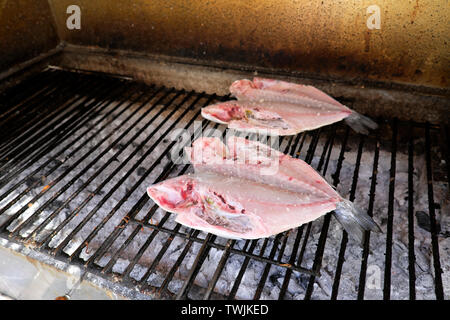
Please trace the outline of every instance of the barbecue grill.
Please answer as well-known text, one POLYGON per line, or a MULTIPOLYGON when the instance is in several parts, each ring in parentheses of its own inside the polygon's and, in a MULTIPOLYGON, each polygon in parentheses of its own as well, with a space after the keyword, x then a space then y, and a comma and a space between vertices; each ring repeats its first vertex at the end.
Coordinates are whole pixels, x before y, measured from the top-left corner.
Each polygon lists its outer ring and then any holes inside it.
MULTIPOLYGON (((132 19, 125 12, 133 7, 76 1, 86 15, 86 26, 73 33, 65 28, 66 2, 34 1, 25 12, 24 22, 11 28, 16 31, 33 22, 32 13, 39 9, 45 13, 38 27, 40 34, 23 34, 33 40, 33 51, 25 42, 3 53, 0 111, 0 250, 4 263, 0 265, 0 293, 14 298, 67 296, 83 298, 92 293, 82 285, 91 284, 99 295, 141 299, 443 299, 450 296, 449 226, 450 142, 448 88, 439 80, 421 78, 418 72, 407 84, 394 78, 373 80, 364 71, 349 70, 352 78, 297 72, 290 61, 273 65, 275 52, 258 66, 251 65, 251 57, 242 58, 242 66, 230 58, 234 51, 227 47, 223 56, 211 49, 208 57, 170 36, 168 41, 174 44, 175 55, 167 50, 165 42, 153 47, 146 41, 143 46, 147 53, 137 53, 137 40, 145 28, 136 21, 137 36, 124 26, 132 19), (175 224, 173 215, 162 210, 147 197, 146 189, 150 184, 193 171, 192 166, 173 162, 173 154, 182 156, 180 147, 187 146, 198 137, 212 134, 214 129, 225 135, 226 127, 201 118, 200 109, 209 104, 230 99, 226 91, 231 79, 251 77, 255 74, 313 84, 335 96, 340 102, 377 120, 381 128, 366 136, 355 133, 342 122, 293 136, 280 137, 280 151, 308 162, 342 194, 368 212, 384 230, 382 234, 367 233, 362 246, 349 237, 329 213, 317 220, 269 238, 254 240, 230 240, 175 224), (25 278, 30 263, 42 274, 52 274, 53 284, 40 291, 32 291, 33 280, 18 283, 12 271, 22 269, 25 278), (97 39, 92 30, 104 30, 95 12, 101 7, 124 18, 116 23, 115 39, 111 32, 98 35, 98 45, 105 48, 88 47, 97 39), (61 287, 58 279, 74 278, 74 282, 61 287), (120 36, 131 36, 130 44, 120 36), (179 129, 184 129, 188 136, 182 136, 179 129)), ((21 5, 7 1, 3 12, 12 12, 6 25, 14 25, 21 5)), ((160 10, 181 10, 181 3, 160 10)), ((215 44, 204 43, 202 49, 215 48, 215 44)), ((177 30, 170 19, 166 29, 177 30)), ((151 16, 148 10, 141 9, 141 14, 151 16)), ((164 41, 155 34, 154 41, 164 41)), ((337 59, 342 65, 349 61, 337 59)))

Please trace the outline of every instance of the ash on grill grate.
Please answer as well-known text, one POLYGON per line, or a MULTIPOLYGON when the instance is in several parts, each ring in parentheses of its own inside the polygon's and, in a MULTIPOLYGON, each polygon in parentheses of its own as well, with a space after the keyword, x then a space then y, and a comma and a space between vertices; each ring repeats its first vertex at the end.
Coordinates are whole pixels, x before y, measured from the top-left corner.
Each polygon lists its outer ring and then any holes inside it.
POLYGON ((382 123, 382 136, 363 137, 338 124, 295 136, 281 139, 280 150, 310 162, 340 193, 368 211, 381 226, 385 234, 371 234, 363 249, 348 236, 329 214, 311 223, 270 238, 251 241, 236 241, 213 236, 176 224, 172 215, 158 208, 146 195, 146 187, 151 183, 192 171, 190 165, 175 165, 168 157, 175 143, 172 134, 178 128, 187 129, 193 140, 208 129, 217 128, 224 134, 225 127, 201 119, 200 108, 222 97, 134 83, 130 81, 53 70, 42 72, 40 83, 24 83, 23 96, 16 91, 5 97, 0 114, 0 120, 15 133, 3 138, 0 145, 0 236, 25 242, 60 259, 87 266, 89 271, 120 280, 121 284, 173 298, 300 299, 403 299, 408 298, 427 299, 442 298, 450 286, 448 253, 449 249, 448 217, 445 213, 448 190, 448 170, 437 168, 435 159, 444 159, 435 126, 394 122, 382 123), (417 212, 425 212, 429 218, 430 231, 424 230, 415 218, 417 212), (42 104, 48 105, 44 113, 38 113, 42 104), (406 143, 398 134, 407 131, 406 143), (15 117, 10 110, 22 110, 15 117), (440 222, 440 232, 435 228, 440 222))

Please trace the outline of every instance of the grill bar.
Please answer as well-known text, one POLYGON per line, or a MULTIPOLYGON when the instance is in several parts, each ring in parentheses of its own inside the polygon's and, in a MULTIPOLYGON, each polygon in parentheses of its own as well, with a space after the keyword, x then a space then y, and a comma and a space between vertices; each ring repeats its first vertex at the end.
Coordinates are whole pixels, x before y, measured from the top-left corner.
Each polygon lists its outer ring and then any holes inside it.
MULTIPOLYGON (((40 99, 45 98, 51 93, 56 91, 57 87, 54 85, 58 85, 57 80, 61 78, 54 75, 51 71, 47 71, 42 73, 40 78, 36 84, 36 85, 25 88, 24 91, 14 97, 10 97, 9 101, 6 97, 2 102, 2 110, 4 110, 0 115, 0 120, 2 125, 15 118, 18 119, 23 111, 35 105, 36 101, 40 101, 40 99), (47 78, 51 77, 54 76, 51 83, 46 82, 47 78), (39 80, 43 80, 42 84, 39 80)), ((8 132, 4 132, 5 134, 8 132)))
MULTIPOLYGON (((164 224, 170 217, 170 213, 166 213, 162 219, 157 223, 158 228, 153 228, 152 227, 153 231, 150 236, 141 248, 138 255, 131 262, 127 268, 127 270, 123 275, 128 277, 133 267, 135 266, 142 255, 148 248, 155 237, 161 231, 164 224)), ((159 262, 173 240, 173 237, 169 236, 149 268, 142 278, 140 280, 140 284, 144 285, 153 270, 159 262)), ((162 174, 154 182, 159 182, 165 180, 171 172, 175 169, 175 165, 168 163, 164 169, 162 174)), ((150 221, 158 206, 154 205, 147 214, 142 220, 142 225, 145 225, 145 221, 150 221)), ((200 134, 199 129, 192 135, 191 140, 196 139, 200 134)), ((185 173, 188 169, 190 165, 185 165, 179 174, 181 175, 185 173)), ((176 234, 181 227, 178 223, 172 231, 176 234)), ((208 124, 207 122, 200 128, 205 129, 208 124)), ((134 221, 136 214, 139 212, 135 211, 135 214, 131 217, 134 221)), ((211 101, 210 99, 203 105, 207 105, 211 101)), ((145 193, 142 197, 147 200, 145 193)), ((135 235, 133 232, 133 239, 135 235)))
MULTIPOLYGON (((216 298, 218 294, 228 299, 298 298, 299 286, 304 299, 313 299, 329 292, 314 285, 330 272, 331 299, 350 296, 343 280, 348 281, 348 255, 354 254, 355 245, 344 230, 340 239, 330 231, 331 213, 318 220, 266 239, 250 240, 227 240, 173 223, 173 214, 163 211, 149 199, 145 191, 147 185, 190 171, 191 165, 173 163, 169 157, 179 140, 169 142, 175 129, 195 130, 190 135, 191 142, 207 129, 218 129, 224 137, 225 127, 201 118, 200 108, 225 97, 145 85, 102 75, 74 73, 50 69, 41 73, 0 94, 0 122, 8 126, 9 137, 0 138, 0 236, 16 242, 26 243, 36 250, 53 255, 56 259, 78 265, 85 270, 155 296, 179 299, 216 298), (322 264, 334 250, 336 266, 321 273, 322 264), (237 267, 230 273, 229 267, 238 261, 237 267), (258 277, 251 280, 256 267, 258 277), (196 127, 196 120, 201 120, 201 127, 196 127), (230 285, 222 292, 225 283, 230 285)), ((428 206, 431 230, 430 235, 436 299, 444 299, 444 293, 438 223, 440 189, 433 186, 433 178, 443 176, 435 160, 437 130, 441 129, 441 139, 448 141, 448 127, 394 120, 386 123, 378 119, 387 129, 369 137, 355 135, 349 128, 338 123, 314 131, 280 139, 281 150, 295 157, 301 157, 310 164, 325 177, 332 170, 333 187, 349 184, 349 199, 354 201, 364 184, 359 181, 363 170, 371 176, 367 213, 379 222, 383 213, 387 218, 387 231, 381 239, 386 246, 375 246, 381 235, 367 233, 361 252, 359 277, 355 286, 357 299, 363 299, 368 292, 366 285, 369 255, 373 251, 385 250, 383 298, 390 300, 395 281, 397 230, 394 226, 394 202, 396 198, 396 180, 400 181, 403 176, 396 173, 406 164, 407 204, 402 212, 395 206, 395 219, 405 219, 407 240, 406 252, 408 269, 405 285, 410 299, 417 299, 422 292, 416 288, 422 280, 416 276, 416 256, 418 248, 413 242, 419 231, 415 230, 414 214, 416 203, 415 157, 421 157, 420 148, 415 148, 419 131, 424 133, 424 172, 427 176, 428 206), (386 186, 387 212, 381 212, 376 204, 381 200, 386 186), (345 159, 352 145, 356 146, 352 163, 345 159), (368 152, 374 164, 368 167, 362 159, 368 152), (403 130, 408 133, 404 149, 401 140, 403 130), (378 173, 387 162, 386 173, 378 173)), ((446 170, 449 182, 448 151, 444 143, 441 149, 447 163, 446 170)))
MULTIPOLYGON (((79 128, 88 121, 90 116, 95 116, 96 109, 88 110, 94 106, 98 107, 102 100, 97 98, 92 102, 86 105, 83 103, 77 105, 73 110, 75 113, 70 116, 67 121, 48 131, 49 132, 35 141, 35 143, 24 149, 15 157, 8 156, 9 160, 9 166, 2 166, 1 169, 7 170, 18 163, 11 160, 28 153, 29 154, 20 160, 25 164, 23 166, 15 171, 9 173, 6 178, 2 178, 0 187, 4 186, 11 178, 18 174, 19 174, 29 167, 37 160, 41 158, 50 152, 64 139, 68 137, 78 128, 79 128), (43 149, 36 149, 37 152, 27 153, 37 146, 41 146, 43 149), (66 123, 71 123, 67 127, 66 123)), ((100 96, 106 93, 108 88, 104 85, 101 85, 100 96)), ((91 95, 94 96, 95 92, 91 95)))
MULTIPOLYGON (((58 254, 67 244, 71 237, 75 235, 88 221, 98 210, 106 201, 114 191, 111 191, 118 187, 119 183, 117 183, 114 188, 109 191, 107 195, 103 197, 102 201, 84 218, 83 222, 78 225, 65 240, 61 242, 58 246, 53 252, 54 254, 58 254)), ((171 93, 171 91, 167 92, 153 104, 151 108, 149 109, 135 121, 136 122, 127 129, 130 129, 139 122, 156 107, 157 103, 159 103, 171 93)), ((96 228, 85 241, 83 246, 79 246, 75 252, 70 256, 72 257, 77 256, 90 240, 96 235, 97 231, 102 227, 103 224, 96 227, 96 228)), ((117 144, 128 132, 126 129, 113 143, 113 145, 117 144)), ((155 116, 143 127, 145 128, 149 126, 155 120, 156 116, 155 116)), ((117 206, 108 216, 112 216, 116 210, 117 206)), ((115 158, 119 153, 122 149, 113 156, 110 160, 115 158)), ((149 100, 147 100, 140 106, 145 106, 149 100)), ((107 180, 108 182, 113 176, 111 174, 107 180)), ((125 197, 121 199, 122 204, 126 199, 125 197)), ((134 136, 133 138, 129 140, 129 143, 134 140, 134 136)), ((176 97, 175 95, 171 101, 173 101, 176 97)), ((152 133, 152 136, 156 131, 155 129, 152 133)), ((110 161, 106 162, 109 166, 110 161)), ((97 161, 100 157, 97 157, 96 160, 97 161)), ((123 166, 125 162, 120 165, 123 166)), ((104 186, 102 184, 99 188, 104 186)), ((87 201, 82 204, 84 205, 87 201)), ((123 178, 120 180, 124 180, 123 178)))
MULTIPOLYGON (((6 223, 0 229, 6 229, 10 221, 14 220, 28 209, 30 204, 31 205, 39 199, 46 193, 48 192, 72 170, 76 167, 81 163, 82 163, 85 158, 87 158, 88 154, 86 154, 71 166, 69 168, 66 172, 62 174, 57 178, 49 183, 47 188, 45 188, 37 195, 25 205, 18 211, 8 219, 6 223)), ((55 195, 37 210, 37 215, 50 203, 58 197, 74 183, 81 175, 79 174, 68 183, 54 194, 55 195)), ((22 228, 20 227, 14 231, 13 235, 17 234, 16 230, 18 231, 22 228)), ((3 213, 4 208, 0 213, 3 213)))
MULTIPOLYGON (((320 270, 323 256, 323 252, 325 247, 327 234, 331 217, 331 213, 327 213, 324 220, 317 248, 316 254, 313 265, 313 269, 317 272, 320 270)), ((340 181, 339 177, 342 165, 344 158, 345 149, 347 142, 349 134, 349 129, 347 126, 344 138, 342 143, 340 155, 339 157, 336 171, 333 176, 333 184, 336 188, 340 181)), ((315 275, 311 275, 309 281, 308 286, 305 295, 305 301, 310 299, 314 289, 315 275)))
POLYGON ((21 81, 17 84, 6 89, 2 92, 0 94, 1 101, 0 105, 0 109, 2 112, 0 115, 0 119, 4 117, 4 115, 10 113, 17 104, 24 103, 29 99, 33 98, 34 94, 43 88, 45 88, 47 85, 46 79, 50 76, 53 70, 49 69, 36 73, 25 79, 21 81))
POLYGON ((442 272, 440 260, 439 246, 437 236, 437 225, 436 218, 434 197, 433 188, 433 179, 431 158, 430 135, 430 130, 427 124, 425 128, 426 164, 427 177, 428 191, 428 198, 429 210, 431 239, 432 243, 433 263, 434 267, 435 287, 435 292, 437 300, 443 300, 444 296, 442 278, 442 272))
POLYGON ((408 144, 408 256, 409 262, 408 269, 410 278, 409 285, 409 295, 410 300, 416 300, 416 292, 415 288, 416 284, 415 267, 414 237, 414 183, 413 179, 414 169, 414 156, 413 129, 410 125, 409 130, 410 134, 408 144))
MULTIPOLYGON (((331 299, 336 301, 338 294, 339 286, 341 277, 342 269, 345 259, 345 253, 347 245, 348 239, 348 233, 343 229, 341 244, 339 253, 338 258, 338 262, 335 273, 335 277, 332 288, 331 299)), ((353 202, 355 199, 355 194, 358 181, 358 177, 361 160, 364 142, 364 136, 360 135, 360 140, 355 167, 351 189, 349 197, 349 200, 353 202)))
MULTIPOLYGON (((97 170, 97 172, 88 179, 80 188, 64 201, 65 202, 61 205, 38 226, 29 236, 25 237, 26 240, 34 236, 43 229, 48 222, 52 219, 72 200, 84 189, 89 185, 102 170, 97 170)), ((88 139, 82 144, 73 151, 70 155, 74 154, 80 149, 84 146, 94 137, 100 132, 109 124, 113 122, 122 112, 126 110, 125 107, 123 110, 110 120, 105 125, 100 128, 88 139)), ((76 176, 66 185, 72 185, 71 181, 75 182, 78 178, 86 173, 96 161, 94 160, 88 165, 76 176)), ((38 215, 36 214, 26 222, 24 223, 14 231, 13 235, 17 234, 21 229, 27 226, 31 223, 38 219, 38 215)), ((92 148, 95 149, 108 139, 112 135, 108 135, 100 141, 103 141, 92 148)), ((125 100, 124 100, 110 111, 115 111, 125 100)), ((62 227, 68 222, 68 218, 59 225, 62 227)), ((47 242, 51 240, 50 235, 42 241, 47 242)), ((71 171, 72 167, 78 166, 78 161, 76 163, 66 171, 71 171)), ((39 213, 48 205, 44 205, 42 208, 36 212, 39 213)), ((98 187, 91 195, 97 194, 99 189, 98 187)), ((108 112, 102 119, 106 118, 111 112, 108 112)), ((113 161, 114 157, 112 157, 108 163, 108 164, 113 161)), ((61 189, 60 192, 64 192, 64 189, 61 189)), ((100 159, 100 155, 96 158, 96 159, 100 159)), ((103 169, 107 166, 105 165, 101 168, 103 169)), ((114 146, 114 143, 109 146, 114 146)), ((40 245, 44 244, 42 242, 41 241, 40 245)), ((55 199, 53 198, 49 203, 55 199)), ((106 153, 106 149, 104 152, 106 153)), ((141 97, 142 95, 138 96, 141 97)))
MULTIPOLYGON (((378 136, 378 132, 375 137, 375 142, 374 157, 372 173, 371 178, 371 183, 369 195, 369 200, 367 214, 371 217, 373 217, 374 204, 375 200, 377 183, 378 165, 380 149, 379 134, 378 136)), ((369 246, 370 240, 370 233, 369 231, 365 233, 363 248, 361 265, 359 281, 358 287, 358 291, 357 300, 364 300, 364 295, 366 283, 367 268, 369 252, 370 248, 369 246)))
MULTIPOLYGON (((134 221, 136 216, 142 208, 144 203, 148 200, 146 194, 142 195, 140 200, 127 215, 127 218, 122 225, 118 226, 118 228, 105 242, 106 245, 101 249, 105 251, 121 233, 124 225, 129 221, 134 221)), ((145 244, 141 248, 135 258, 131 261, 123 275, 123 277, 128 277, 133 268, 152 241, 156 235, 158 230, 155 230, 147 240, 145 244)), ((155 183, 166 179, 175 167, 175 165, 169 162, 155 181, 155 183)), ((126 247, 134 238, 142 227, 142 223, 136 227, 132 233, 127 239, 120 249, 118 253, 122 252, 126 247)), ((150 210, 143 220, 144 221, 150 220, 157 208, 155 204, 150 210)), ((190 110, 202 97, 200 94, 186 110, 190 110)), ((162 226, 169 216, 169 214, 167 214, 158 224, 158 226, 162 226)), ((198 115, 192 118, 185 127, 186 130, 197 117, 198 115)), ((156 164, 163 159, 166 154, 164 152, 155 163, 156 164)), ((189 168, 186 166, 181 170, 180 174, 183 174, 189 168)), ((116 256, 110 260, 110 268, 115 261, 116 256)), ((168 147, 166 151, 170 150, 172 148, 168 147)), ((151 167, 148 171, 154 170, 151 167)), ((171 145, 175 145, 175 140, 171 145)), ((97 256, 101 256, 100 251, 97 256)), ((196 133, 198 136, 199 132, 196 133)), ((208 101, 210 101, 211 97, 208 101)))
MULTIPOLYGON (((128 192, 125 198, 129 196, 131 192, 133 192, 147 175, 148 175, 165 155, 169 151, 168 147, 165 152, 160 156, 158 160, 156 160, 153 166, 145 172, 143 176, 140 180, 140 182, 136 183, 132 189, 128 192)), ((109 238, 96 253, 93 254, 86 264, 88 265, 91 264, 103 249, 106 245, 107 248, 112 242, 110 236, 109 238)), ((131 211, 134 212, 138 207, 140 211, 140 209, 147 200, 146 194, 145 196, 144 194, 131 211)), ((110 213, 104 221, 109 220, 113 213, 123 204, 124 198, 123 198, 110 213)), ((154 147, 162 140, 164 136, 161 136, 158 140, 143 156, 144 157, 153 150, 154 147)), ((189 109, 187 109, 183 114, 184 115, 180 117, 172 124, 171 128, 186 114, 189 109)), ((89 237, 93 237, 97 231, 102 225, 96 227, 96 229, 91 233, 89 237)), ((129 221, 129 217, 126 215, 125 223, 129 221)), ((81 246, 76 250, 81 250, 83 246, 81 246)), ((134 166, 135 168, 139 163, 139 162, 134 166)), ((72 256, 76 256, 75 252, 72 256)))
MULTIPOLYGON (((71 118, 68 118, 68 115, 80 110, 75 109, 78 105, 74 104, 79 100, 70 101, 71 98, 79 93, 85 94, 84 90, 88 88, 92 85, 93 79, 88 79, 85 81, 76 80, 74 81, 70 81, 72 77, 67 77, 67 79, 60 81, 62 83, 57 83, 56 91, 58 92, 56 99, 52 96, 42 96, 40 102, 33 106, 33 110, 22 110, 28 114, 23 119, 34 117, 25 123, 22 121, 21 126, 25 131, 34 121, 34 119, 39 117, 39 121, 30 127, 30 132, 35 129, 39 131, 34 133, 35 137, 40 132, 44 132, 46 136, 38 136, 41 138, 37 141, 47 141, 48 137, 53 137, 49 134, 55 129, 53 124, 60 124, 61 120, 71 123, 71 118), (58 108, 41 119, 39 115, 42 111, 40 108, 43 104, 51 106, 49 107, 60 106, 58 108), (69 97, 68 105, 64 107, 63 102, 67 101, 69 97), (58 117, 53 117, 53 115, 60 113, 58 117), (63 112, 59 113, 62 110, 63 112)), ((26 151, 32 150, 30 145, 24 151, 24 148, 19 148, 16 140, 10 141, 10 146, 22 152, 9 154, 8 158, 19 157, 23 154, 26 154, 26 151)), ((99 85, 100 87, 105 87, 105 83, 102 81, 99 85)), ((23 135, 19 137, 23 140, 23 139, 27 138, 27 135, 23 135)), ((89 96, 94 97, 98 93, 94 92, 89 96)), ((60 77, 64 79, 64 75, 57 75, 59 80, 60 77)))
MULTIPOLYGON (((39 112, 39 108, 44 104, 50 104, 54 101, 53 96, 44 94, 45 95, 37 95, 35 100, 29 100, 29 107, 25 106, 21 106, 20 111, 17 111, 17 117, 18 121, 7 119, 3 122, 13 121, 14 125, 11 130, 1 135, 4 139, 4 143, 1 147, 0 150, 2 158, 7 156, 11 157, 16 155, 18 153, 8 154, 15 150, 19 150, 18 145, 23 143, 23 140, 29 137, 26 134, 27 131, 31 133, 38 128, 43 129, 42 126, 50 127, 48 123, 44 122, 44 119, 39 119, 33 126, 33 118, 29 119, 32 117, 36 118, 39 112), (25 121, 28 119, 21 119, 21 113, 25 113, 24 117, 28 117, 29 121, 25 121), (12 133, 16 133, 14 135, 8 136, 12 133), (19 127, 15 130, 14 126, 19 127)), ((68 84, 70 78, 69 76, 66 80, 59 83, 55 80, 55 87, 50 90, 57 91, 58 87, 63 91, 68 87, 64 88, 64 84, 68 84)), ((81 87, 81 82, 73 91, 74 93, 81 87)), ((63 75, 56 75, 55 78, 63 78, 63 75)), ((55 110, 51 113, 57 113, 59 110, 55 110)), ((0 128, 7 128, 3 124, 0 128)), ((70 92, 65 98, 70 97, 70 92)), ((46 119, 51 115, 47 115, 46 119)))
MULTIPOLYGON (((70 142, 65 148, 63 148, 51 158, 21 180, 1 196, 5 197, 8 195, 27 180, 35 176, 39 172, 47 167, 51 163, 55 161, 52 159, 57 159, 67 151, 71 146, 70 142)), ((87 139, 75 149, 63 158, 66 161, 71 158, 75 155, 103 130, 106 126, 106 125, 95 131, 88 139, 87 139)), ((40 182, 37 180, 28 187, 28 188, 23 191, 12 201, 0 211, 0 215, 2 213, 26 194, 34 187, 40 182)), ((120 104, 115 108, 107 113, 98 121, 91 125, 78 136, 83 137, 87 134, 91 133, 94 128, 120 106, 120 104)), ((61 166, 64 162, 60 161, 43 175, 48 176, 61 166)), ((104 110, 107 106, 107 104, 104 104, 99 111, 104 110)))
POLYGON ((392 125, 393 135, 392 142, 391 159, 391 163, 389 188, 388 211, 387 231, 386 242, 386 255, 385 266, 384 281, 383 300, 390 300, 391 290, 391 278, 392 256, 393 229, 394 207, 395 176, 396 174, 396 163, 397 141, 397 122, 395 118, 392 125))
POLYGON ((95 83, 92 79, 87 79, 84 81, 72 81, 67 84, 67 88, 63 88, 59 93, 57 99, 53 99, 50 97, 43 102, 51 107, 49 109, 44 115, 40 114, 26 123, 22 125, 23 130, 17 134, 17 137, 13 139, 6 145, 0 149, 1 150, 8 148, 3 154, 10 152, 15 149, 21 150, 25 146, 31 142, 35 141, 37 137, 50 131, 53 130, 54 125, 58 123, 76 110, 77 105, 83 101, 87 101, 88 96, 84 96, 95 83), (34 120, 38 117, 38 121, 34 120))

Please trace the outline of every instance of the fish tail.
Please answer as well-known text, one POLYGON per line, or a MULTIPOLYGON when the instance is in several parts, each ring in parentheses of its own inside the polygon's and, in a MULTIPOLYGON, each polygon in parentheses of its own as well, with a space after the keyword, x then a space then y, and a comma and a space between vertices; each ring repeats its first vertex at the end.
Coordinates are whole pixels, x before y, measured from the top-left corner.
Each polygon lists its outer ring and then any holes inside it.
POLYGON ((343 198, 337 205, 335 210, 334 215, 338 221, 347 232, 349 234, 354 238, 359 241, 361 245, 365 242, 365 231, 369 231, 382 232, 381 228, 377 224, 372 218, 350 201, 343 198))
POLYGON ((378 128, 378 124, 372 120, 370 118, 358 113, 354 111, 345 119, 346 124, 350 126, 354 131, 367 135, 369 134, 369 129, 374 130, 378 128))

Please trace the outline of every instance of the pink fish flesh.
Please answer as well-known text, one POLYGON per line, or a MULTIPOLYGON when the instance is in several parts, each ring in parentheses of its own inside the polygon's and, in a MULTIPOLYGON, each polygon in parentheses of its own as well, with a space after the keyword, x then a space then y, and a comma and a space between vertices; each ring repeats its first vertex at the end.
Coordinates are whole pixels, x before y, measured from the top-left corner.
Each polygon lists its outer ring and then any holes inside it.
POLYGON ((370 217, 356 209, 350 201, 344 199, 311 167, 301 160, 290 157, 263 144, 237 137, 230 137, 226 146, 217 138, 198 138, 187 151, 195 169, 195 173, 172 178, 150 186, 147 191, 152 200, 166 211, 177 213, 175 221, 186 226, 228 238, 239 239, 253 239, 267 237, 285 231, 316 219, 334 209, 335 215, 347 231, 362 242, 365 230, 379 230, 378 226, 370 217), (264 170, 273 166, 274 161, 278 171, 264 170))
POLYGON ((368 118, 343 105, 325 93, 312 86, 297 84, 273 79, 255 78, 251 81, 246 79, 235 81, 230 87, 230 92, 239 100, 215 104, 202 109, 203 117, 216 122, 228 124, 229 127, 237 130, 249 132, 259 132, 270 129, 281 135, 290 135, 324 126, 344 119, 354 130, 361 133, 368 134, 368 129, 377 129, 377 124, 368 118))
POLYGON ((305 105, 313 107, 323 107, 333 109, 333 108, 351 113, 353 111, 337 101, 322 91, 312 86, 297 84, 279 80, 260 78, 256 77, 251 81, 246 79, 234 81, 230 87, 230 92, 239 100, 262 101, 274 101, 305 105))
POLYGON ((325 105, 321 106, 311 107, 304 104, 297 104, 285 102, 261 102, 232 100, 211 105, 202 109, 202 116, 212 121, 227 124, 229 128, 235 129, 241 131, 267 134, 267 132, 277 135, 293 135, 303 131, 311 130, 342 120, 352 112, 336 108, 327 108, 325 105))
POLYGON ((315 219, 321 215, 335 208, 335 204, 327 199, 320 201, 311 201, 307 194, 301 194, 278 188, 262 183, 246 181, 239 178, 221 175, 215 173, 203 172, 190 175, 185 175, 164 181, 149 188, 147 194, 161 207, 167 211, 177 213, 175 221, 189 227, 212 233, 227 238, 240 238, 251 239, 267 237, 281 232, 315 219))

